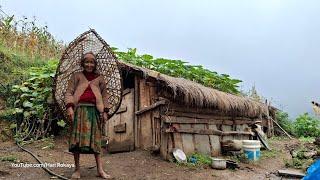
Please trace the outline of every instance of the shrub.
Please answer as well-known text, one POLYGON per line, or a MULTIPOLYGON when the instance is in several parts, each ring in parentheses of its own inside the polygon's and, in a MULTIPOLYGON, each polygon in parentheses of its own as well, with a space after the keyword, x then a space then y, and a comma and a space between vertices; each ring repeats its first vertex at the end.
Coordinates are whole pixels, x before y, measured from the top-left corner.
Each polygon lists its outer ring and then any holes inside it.
POLYGON ((12 91, 17 99, 14 103, 15 109, 14 113, 15 113, 17 117, 22 117, 20 122, 18 122, 18 133, 16 138, 20 139, 24 139, 33 138, 37 140, 38 138, 46 136, 47 132, 50 131, 52 121, 53 122, 58 123, 62 126, 61 116, 59 116, 58 109, 53 105, 52 92, 52 88, 53 78, 55 74, 55 70, 57 66, 57 59, 52 61, 48 61, 46 65, 40 68, 32 68, 30 71, 30 78, 21 84, 13 86, 12 91))
POLYGON ((281 127, 290 134, 294 135, 294 128, 293 123, 294 123, 293 121, 289 119, 289 117, 288 113, 281 111, 277 111, 276 114, 276 119, 281 127))
POLYGON ((319 119, 317 119, 308 115, 308 113, 304 113, 304 114, 298 116, 298 117, 294 123, 294 130, 296 135, 300 137, 316 137, 320 135, 320 123, 319 119))

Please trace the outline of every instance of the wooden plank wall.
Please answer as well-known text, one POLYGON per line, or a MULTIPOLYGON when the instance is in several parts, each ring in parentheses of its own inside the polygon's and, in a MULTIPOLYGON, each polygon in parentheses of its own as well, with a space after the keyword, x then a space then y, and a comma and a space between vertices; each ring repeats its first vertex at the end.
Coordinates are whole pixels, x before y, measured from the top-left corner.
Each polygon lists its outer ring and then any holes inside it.
MULTIPOLYGON (((154 118, 157 118, 155 116, 159 113, 155 110, 151 111, 147 111, 140 115, 138 115, 137 122, 138 120, 137 126, 138 126, 137 130, 138 142, 139 142, 138 147, 142 149, 148 150, 154 147, 156 143, 158 138, 158 143, 160 138, 160 137, 156 137, 160 135, 156 135, 157 128, 160 128, 160 122, 158 117, 158 121, 154 118)), ((149 82, 148 83, 146 79, 140 79, 139 82, 139 109, 141 109, 149 106, 155 102, 156 94, 156 92, 155 87, 153 83, 149 82)))
MULTIPOLYGON (((165 159, 171 159, 172 157, 171 155, 173 148, 179 148, 183 150, 187 155, 197 152, 213 156, 218 156, 221 152, 220 143, 221 137, 217 135, 202 135, 198 134, 178 133, 179 132, 173 133, 166 133, 162 131, 161 134, 161 143, 160 152, 161 156, 165 159)), ((171 123, 171 126, 184 129, 190 129, 188 128, 197 129, 217 129, 217 125, 211 124, 211 125, 204 123, 171 123)), ((173 120, 175 117, 179 121, 189 120, 193 119, 189 117, 180 117, 170 116, 173 120)), ((162 129, 164 129, 170 125, 162 121, 162 129)))
POLYGON ((219 156, 221 153, 221 148, 220 144, 221 140, 236 139, 244 140, 245 139, 249 139, 251 135, 228 135, 224 136, 214 135, 208 135, 194 134, 174 132, 172 133, 168 133, 162 132, 168 127, 184 129, 211 129, 223 131, 244 131, 248 128, 248 124, 261 119, 240 117, 235 117, 225 116, 214 114, 201 114, 198 110, 192 109, 188 109, 188 112, 180 109, 173 109, 171 108, 167 114, 162 116, 161 123, 162 130, 161 135, 161 143, 160 152, 161 156, 165 159, 172 159, 172 152, 173 148, 179 148, 183 150, 187 155, 197 152, 213 156, 219 156))
POLYGON ((133 88, 131 89, 127 89, 125 90, 127 93, 123 95, 121 105, 119 109, 113 117, 107 121, 106 128, 107 135, 109 138, 109 145, 108 147, 110 152, 115 152, 130 151, 134 150, 134 116, 135 118, 134 109, 134 90, 133 88), (117 132, 115 127, 119 126, 120 125, 125 126, 124 131, 125 132, 117 132))

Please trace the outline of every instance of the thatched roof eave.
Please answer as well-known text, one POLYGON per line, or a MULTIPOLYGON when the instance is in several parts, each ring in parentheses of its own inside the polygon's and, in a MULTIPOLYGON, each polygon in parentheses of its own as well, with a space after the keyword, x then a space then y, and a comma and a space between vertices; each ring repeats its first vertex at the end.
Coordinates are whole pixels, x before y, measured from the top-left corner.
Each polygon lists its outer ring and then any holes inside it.
POLYGON ((172 90, 173 95, 171 99, 190 106, 195 107, 205 108, 219 110, 225 112, 229 114, 247 117, 257 117, 268 116, 268 106, 264 104, 245 97, 223 92, 212 88, 206 87, 198 83, 182 78, 178 78, 159 73, 159 72, 144 68, 120 61, 120 68, 123 70, 129 70, 135 73, 142 73, 141 75, 145 78, 152 78, 161 82, 172 90), (179 97, 176 96, 179 95, 179 97))

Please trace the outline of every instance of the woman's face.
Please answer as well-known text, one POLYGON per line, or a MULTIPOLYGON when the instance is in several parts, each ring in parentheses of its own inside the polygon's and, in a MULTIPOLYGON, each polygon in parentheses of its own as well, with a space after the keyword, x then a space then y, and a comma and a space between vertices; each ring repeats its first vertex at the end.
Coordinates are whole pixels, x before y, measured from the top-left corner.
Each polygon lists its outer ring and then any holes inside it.
POLYGON ((84 70, 87 72, 93 72, 95 68, 96 64, 95 63, 95 59, 94 61, 95 57, 91 54, 86 54, 84 57, 84 65, 83 63, 84 67, 84 70))

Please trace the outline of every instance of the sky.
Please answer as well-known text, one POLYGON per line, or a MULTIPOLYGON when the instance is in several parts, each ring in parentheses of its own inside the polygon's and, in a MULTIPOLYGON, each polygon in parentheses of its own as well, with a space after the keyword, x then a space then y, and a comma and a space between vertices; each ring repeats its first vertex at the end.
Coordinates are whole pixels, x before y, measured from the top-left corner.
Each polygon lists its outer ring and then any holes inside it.
POLYGON ((106 41, 111 46, 124 50, 128 48, 137 48, 140 55, 146 53, 158 57, 185 60, 195 65, 200 64, 206 68, 221 73, 229 74, 233 78, 239 79, 243 81, 240 85, 240 90, 247 91, 254 85, 259 94, 271 101, 272 105, 289 113, 290 117, 294 119, 297 115, 307 112, 312 114, 311 101, 320 102, 320 74, 319 70, 320 64, 320 1, 314 0, 203 0, 137 0, 133 1, 123 0, 92 0, 88 1, 82 0, 30 0, 26 1, 10 0, 0 0, 1 9, 8 14, 13 14, 18 17, 24 16, 29 17, 35 16, 39 24, 47 24, 51 33, 58 39, 68 43, 80 34, 91 28, 95 29, 106 41))

